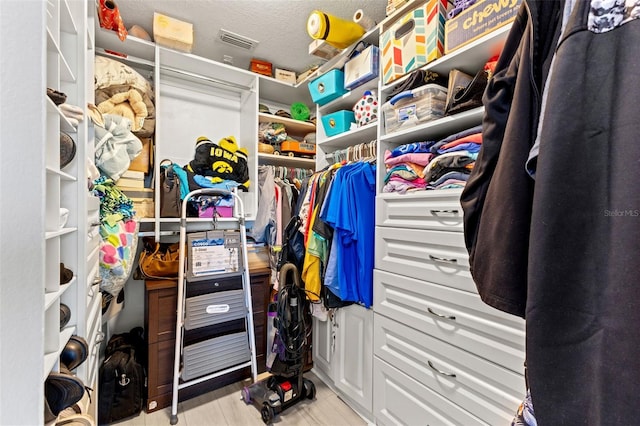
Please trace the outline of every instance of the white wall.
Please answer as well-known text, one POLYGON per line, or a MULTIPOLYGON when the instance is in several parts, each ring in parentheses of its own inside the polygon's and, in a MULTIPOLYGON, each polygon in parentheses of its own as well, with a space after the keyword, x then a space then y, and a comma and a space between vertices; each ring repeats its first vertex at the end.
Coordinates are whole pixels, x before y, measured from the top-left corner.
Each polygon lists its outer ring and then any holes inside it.
POLYGON ((44 1, 0 0, 0 115, 0 361, 0 425, 43 424, 44 383, 43 379, 44 289, 44 242, 44 159, 45 75, 46 23, 44 1))

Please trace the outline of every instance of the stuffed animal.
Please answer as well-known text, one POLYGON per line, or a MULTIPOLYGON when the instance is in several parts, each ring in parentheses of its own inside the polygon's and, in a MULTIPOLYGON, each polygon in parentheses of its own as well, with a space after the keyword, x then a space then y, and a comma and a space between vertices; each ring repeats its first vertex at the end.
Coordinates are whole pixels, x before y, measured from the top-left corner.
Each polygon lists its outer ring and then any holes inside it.
POLYGON ((116 93, 110 98, 102 102, 98 106, 98 110, 103 114, 119 115, 130 120, 132 124, 132 131, 138 131, 143 127, 144 121, 148 114, 148 110, 141 94, 135 89, 131 89, 125 92, 116 93))

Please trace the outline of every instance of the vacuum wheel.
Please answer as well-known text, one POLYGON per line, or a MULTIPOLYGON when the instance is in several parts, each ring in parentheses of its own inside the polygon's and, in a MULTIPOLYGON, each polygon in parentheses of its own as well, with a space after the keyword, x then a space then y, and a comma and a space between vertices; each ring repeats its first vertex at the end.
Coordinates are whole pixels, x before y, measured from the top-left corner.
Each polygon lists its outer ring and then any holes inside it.
POLYGON ((270 424, 274 418, 274 412, 272 407, 270 406, 265 402, 261 410, 261 417, 264 423, 266 424, 270 424))
POLYGON ((312 381, 308 380, 305 379, 303 383, 305 396, 312 401, 315 397, 316 391, 315 385, 312 381))

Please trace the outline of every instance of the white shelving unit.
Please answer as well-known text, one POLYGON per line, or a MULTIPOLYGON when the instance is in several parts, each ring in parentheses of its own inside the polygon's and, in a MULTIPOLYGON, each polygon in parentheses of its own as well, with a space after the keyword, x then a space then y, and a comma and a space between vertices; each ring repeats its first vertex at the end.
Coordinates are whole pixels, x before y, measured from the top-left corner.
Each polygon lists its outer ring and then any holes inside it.
MULTIPOLYGON (((319 123, 316 169, 328 166, 327 153, 377 139, 376 255, 374 275, 374 305, 371 311, 356 305, 339 309, 328 322, 314 321, 314 371, 357 411, 377 424, 440 424, 446 419, 456 424, 495 424, 509 420, 525 392, 522 371, 524 356, 524 323, 518 319, 498 312, 481 302, 471 278, 462 229, 462 212, 459 189, 424 191, 403 194, 382 192, 386 170, 383 159, 385 151, 412 142, 437 140, 480 124, 485 110, 481 107, 390 133, 385 132, 382 110, 376 123, 328 137, 319 123), (358 359, 358 366, 348 362, 351 358, 358 359)), ((508 25, 422 67, 445 76, 455 67, 473 75, 493 56, 500 52, 510 29, 508 25)), ((343 109, 351 109, 365 89, 376 89, 381 103, 394 88, 406 80, 406 76, 384 86, 379 78, 325 105, 317 107, 318 123, 322 116, 343 109)), ((413 1, 407 3, 368 34, 380 35, 409 10, 421 5, 425 1, 413 1)), ((342 61, 339 57, 322 67, 316 77, 342 61)))

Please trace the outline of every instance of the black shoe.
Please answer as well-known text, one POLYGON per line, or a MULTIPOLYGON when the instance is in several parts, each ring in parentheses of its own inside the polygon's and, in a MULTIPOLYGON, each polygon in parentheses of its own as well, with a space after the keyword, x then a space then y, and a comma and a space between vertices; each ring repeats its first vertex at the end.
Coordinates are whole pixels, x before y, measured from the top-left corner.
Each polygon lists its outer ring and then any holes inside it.
POLYGON ((88 356, 88 344, 85 339, 76 335, 72 335, 60 355, 60 361, 68 370, 72 370, 76 368, 86 360, 88 356))
POLYGON ((65 284, 71 281, 73 277, 73 272, 69 269, 64 266, 64 263, 60 263, 60 285, 65 284))
POLYGON ((68 373, 59 372, 61 373, 50 373, 45 382, 45 398, 51 413, 56 417, 64 409, 72 406, 82 399, 85 391, 84 383, 78 378, 68 373))
POLYGON ((71 318, 71 313, 70 308, 66 305, 62 303, 60 305, 60 330, 62 330, 69 322, 71 318))

